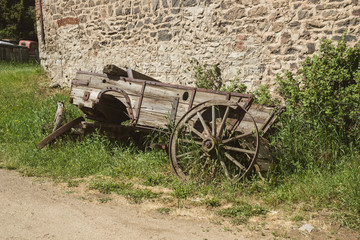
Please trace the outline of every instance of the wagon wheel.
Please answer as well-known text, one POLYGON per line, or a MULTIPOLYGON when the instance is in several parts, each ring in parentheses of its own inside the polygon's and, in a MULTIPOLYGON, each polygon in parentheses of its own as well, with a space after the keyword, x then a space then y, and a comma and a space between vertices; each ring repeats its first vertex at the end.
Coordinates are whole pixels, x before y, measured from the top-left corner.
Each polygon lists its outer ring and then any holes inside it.
POLYGON ((181 179, 186 180, 190 177, 199 181, 211 181, 215 176, 224 175, 233 183, 239 180, 245 176, 250 172, 258 154, 259 146, 259 136, 257 127, 255 122, 251 115, 242 107, 237 103, 225 102, 205 102, 193 108, 181 118, 174 130, 170 140, 170 161, 175 172, 181 179))

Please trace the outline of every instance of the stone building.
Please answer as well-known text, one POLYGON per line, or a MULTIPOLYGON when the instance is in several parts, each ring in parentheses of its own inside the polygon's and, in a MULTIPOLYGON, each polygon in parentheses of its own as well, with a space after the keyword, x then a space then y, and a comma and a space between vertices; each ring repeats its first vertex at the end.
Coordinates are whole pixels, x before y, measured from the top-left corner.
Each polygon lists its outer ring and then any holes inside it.
POLYGON ((191 75, 186 69, 192 68, 191 60, 196 59, 202 64, 219 64, 225 82, 236 76, 252 90, 260 83, 272 85, 276 74, 285 70, 296 70, 305 57, 317 50, 321 39, 326 38, 336 40, 340 39, 343 32, 347 31, 346 39, 352 44, 359 41, 360 31, 360 6, 357 0, 309 0, 305 1, 289 0, 134 0, 36 0, 37 18, 41 63, 54 81, 67 85, 79 69, 88 71, 101 72, 104 65, 112 63, 121 67, 129 67, 165 82, 190 84, 194 81, 191 75))

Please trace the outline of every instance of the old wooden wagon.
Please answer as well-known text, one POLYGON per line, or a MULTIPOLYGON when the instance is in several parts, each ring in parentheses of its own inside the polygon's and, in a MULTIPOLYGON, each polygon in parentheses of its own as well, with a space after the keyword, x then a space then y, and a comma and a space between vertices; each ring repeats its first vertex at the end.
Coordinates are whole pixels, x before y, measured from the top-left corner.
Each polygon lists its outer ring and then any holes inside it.
POLYGON ((85 113, 85 118, 95 121, 86 121, 82 118, 77 119, 61 127, 46 139, 39 143, 39 147, 43 146, 55 137, 81 122, 83 129, 97 127, 126 134, 128 128, 134 129, 161 131, 168 129, 172 130, 168 145, 170 161, 174 171, 182 179, 186 180, 189 176, 198 179, 210 179, 216 175, 221 174, 227 177, 230 181, 235 182, 250 173, 257 162, 262 158, 261 152, 267 152, 260 143, 260 133, 266 132, 274 120, 274 114, 272 109, 260 106, 252 109, 253 96, 249 94, 227 92, 163 83, 128 68, 127 72, 122 69, 115 74, 101 74, 78 71, 71 85, 70 102, 78 107, 85 113))

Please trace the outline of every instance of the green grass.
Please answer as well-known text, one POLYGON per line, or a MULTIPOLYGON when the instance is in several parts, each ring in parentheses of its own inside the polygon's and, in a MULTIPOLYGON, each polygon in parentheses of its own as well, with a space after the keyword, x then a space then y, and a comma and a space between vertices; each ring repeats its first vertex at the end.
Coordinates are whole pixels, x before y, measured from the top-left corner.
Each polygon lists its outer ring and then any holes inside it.
POLYGON ((246 223, 248 219, 249 218, 253 216, 265 215, 267 211, 267 210, 260 206, 256 205, 251 205, 247 203, 243 202, 240 202, 234 206, 219 210, 217 213, 222 216, 231 218, 233 223, 238 224, 246 223))
POLYGON ((116 181, 113 179, 109 179, 97 178, 90 183, 90 189, 94 189, 99 190, 99 192, 106 194, 112 193, 113 192, 119 195, 123 195, 124 196, 130 200, 135 203, 141 203, 143 200, 148 199, 156 198, 160 196, 162 194, 156 193, 155 193, 147 189, 143 189, 135 188, 132 183, 125 183, 120 181, 116 181))
MULTIPOLYGON (((263 215, 270 209, 286 206, 295 208, 302 204, 308 208, 303 211, 314 211, 326 209, 333 213, 334 221, 357 230, 360 225, 360 175, 359 150, 355 145, 345 146, 328 138, 337 134, 333 132, 310 131, 307 125, 291 118, 295 122, 281 126, 271 140, 276 150, 277 166, 264 183, 257 176, 233 185, 225 180, 221 182, 199 183, 192 182, 184 183, 178 180, 172 170, 167 154, 160 150, 141 150, 129 139, 128 143, 115 142, 97 134, 84 137, 64 136, 42 150, 38 150, 35 145, 49 133, 41 131, 41 126, 53 122, 57 101, 64 101, 66 122, 83 114, 68 102, 68 90, 48 89, 49 81, 38 65, 24 64, 20 65, 0 63, 0 166, 9 169, 16 169, 28 175, 45 176, 67 182, 70 187, 75 187, 79 184, 74 179, 92 176, 99 176, 89 183, 89 187, 106 194, 113 192, 124 196, 133 202, 141 202, 147 199, 160 198, 161 194, 155 193, 145 188, 134 187, 134 183, 149 186, 161 186, 173 190, 171 196, 179 202, 194 198, 205 199, 199 202, 221 216, 232 218, 233 223, 244 223, 250 216, 263 215), (233 204, 228 208, 218 211, 225 204, 233 204), (243 202, 260 202, 252 205, 243 202), (313 141, 308 141, 310 133, 313 141)), ((158 211, 167 213, 167 209, 158 211)), ((299 217, 293 217, 296 221, 299 217)))

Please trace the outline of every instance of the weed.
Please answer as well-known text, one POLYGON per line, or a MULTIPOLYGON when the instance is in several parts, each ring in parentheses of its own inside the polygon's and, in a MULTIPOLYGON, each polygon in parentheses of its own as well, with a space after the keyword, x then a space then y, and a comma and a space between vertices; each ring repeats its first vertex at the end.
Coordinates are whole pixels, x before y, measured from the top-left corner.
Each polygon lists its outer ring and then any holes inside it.
POLYGON ((193 192, 191 188, 191 186, 187 185, 184 183, 183 183, 176 186, 173 193, 172 194, 175 198, 180 199, 185 199, 189 197, 193 192))
POLYGON ((269 106, 274 106, 279 105, 279 101, 275 99, 273 99, 270 93, 269 86, 267 85, 259 85, 257 89, 254 92, 254 102, 262 105, 269 106))
POLYGON ((156 209, 157 211, 158 212, 162 214, 169 214, 171 210, 170 208, 160 208, 156 209))
POLYGON ((89 184, 89 188, 91 189, 95 189, 105 194, 109 194, 113 192, 119 195, 122 195, 128 199, 135 203, 140 203, 144 200, 158 197, 160 195, 159 193, 155 193, 149 190, 145 189, 143 189, 133 188, 133 184, 129 183, 119 182, 112 179, 108 179, 100 178, 94 180, 89 184))
POLYGON ((160 174, 153 176, 148 176, 144 182, 144 185, 149 186, 155 186, 164 184, 167 180, 165 176, 160 174))
POLYGON ((71 180, 70 179, 67 183, 67 186, 70 187, 78 187, 79 185, 79 181, 71 180))
POLYGON ((231 221, 235 224, 239 224, 246 223, 249 217, 263 215, 264 215, 268 212, 262 207, 257 205, 253 206, 244 202, 238 204, 238 205, 220 210, 217 213, 221 216, 231 218, 231 221))
POLYGON ((287 233, 286 231, 280 231, 276 230, 272 232, 272 235, 275 237, 284 238, 288 238, 287 233))
POLYGON ((194 59, 191 60, 192 67, 187 69, 187 71, 192 71, 192 73, 195 79, 195 86, 199 88, 218 90, 220 89, 222 84, 221 71, 219 67, 219 64, 215 64, 210 66, 206 64, 204 65, 200 64, 198 60, 194 59))
POLYGON ((220 206, 220 202, 219 199, 215 198, 208 198, 204 200, 204 202, 206 206, 211 208, 218 207, 220 206))
POLYGON ((119 194, 123 195, 128 199, 135 203, 140 203, 144 201, 146 199, 151 199, 159 197, 160 195, 159 193, 155 193, 149 190, 145 189, 129 189, 123 192, 116 192, 119 194))
POLYGON ((332 217, 338 222, 340 226, 344 227, 344 226, 348 227, 352 229, 359 230, 360 228, 360 226, 359 213, 341 212, 340 213, 336 213, 332 214, 332 217))
POLYGON ((120 182, 115 182, 114 180, 110 179, 98 179, 94 181, 93 181, 89 184, 89 188, 98 190, 101 193, 106 194, 110 194, 111 192, 120 193, 126 190, 131 189, 132 185, 132 184, 120 182))
POLYGON ((296 215, 292 217, 291 220, 291 221, 296 222, 303 221, 304 220, 303 216, 299 215, 296 215))
POLYGON ((103 197, 105 198, 100 198, 97 200, 101 203, 106 203, 112 200, 112 198, 108 197, 103 197))
POLYGON ((222 91, 235 92, 242 93, 246 93, 247 91, 247 86, 245 84, 241 83, 241 80, 239 76, 241 72, 242 71, 238 70, 236 75, 234 79, 230 80, 230 83, 228 84, 223 85, 220 89, 222 91))

